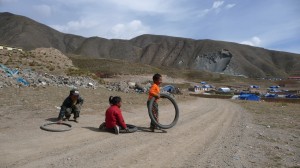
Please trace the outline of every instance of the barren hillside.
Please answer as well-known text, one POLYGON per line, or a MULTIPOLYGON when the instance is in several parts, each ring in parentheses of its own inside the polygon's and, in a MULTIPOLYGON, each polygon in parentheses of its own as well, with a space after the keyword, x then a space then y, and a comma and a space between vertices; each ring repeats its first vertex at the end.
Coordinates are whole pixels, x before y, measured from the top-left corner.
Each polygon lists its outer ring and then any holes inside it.
POLYGON ((102 58, 126 60, 127 61, 152 65, 158 67, 168 67, 180 69, 199 70, 222 73, 233 75, 244 75, 250 77, 286 77, 290 75, 298 75, 300 71, 300 54, 296 54, 278 51, 274 51, 235 43, 221 41, 207 40, 198 40, 174 37, 151 35, 144 35, 128 40, 120 40, 114 39, 110 40, 98 37, 94 37, 86 38, 74 35, 62 33, 28 18, 8 13, 0 13, 0 44, 21 47, 26 50, 30 50, 42 47, 51 48, 55 48, 67 55, 74 54, 92 58, 102 58))

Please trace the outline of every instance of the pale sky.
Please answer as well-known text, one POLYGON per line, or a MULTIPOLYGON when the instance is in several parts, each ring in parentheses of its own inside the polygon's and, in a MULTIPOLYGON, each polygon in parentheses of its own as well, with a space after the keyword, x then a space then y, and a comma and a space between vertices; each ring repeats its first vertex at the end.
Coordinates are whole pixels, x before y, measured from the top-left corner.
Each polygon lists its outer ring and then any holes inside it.
POLYGON ((10 12, 18 15, 22 15, 49 26, 61 32, 88 37, 96 36, 109 39, 130 39, 143 34, 167 35, 177 37, 191 38, 196 40, 209 39, 240 43, 264 48, 274 50, 296 53, 300 54, 300 0, 0 0, 0 12, 10 12))

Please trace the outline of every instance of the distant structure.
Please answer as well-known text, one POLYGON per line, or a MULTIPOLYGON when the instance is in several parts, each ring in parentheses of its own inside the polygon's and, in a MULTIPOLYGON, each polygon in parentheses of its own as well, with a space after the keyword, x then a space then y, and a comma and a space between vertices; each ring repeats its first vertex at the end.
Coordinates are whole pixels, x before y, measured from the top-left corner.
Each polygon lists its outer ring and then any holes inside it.
POLYGON ((199 91, 200 93, 201 87, 196 85, 195 85, 194 88, 194 92, 198 93, 199 91))
POLYGON ((15 47, 6 46, 4 45, 0 45, 0 50, 4 50, 13 51, 19 51, 23 52, 23 49, 15 47))
POLYGON ((226 87, 221 87, 217 89, 218 92, 229 93, 231 91, 230 88, 226 87))
POLYGON ((194 88, 194 92, 198 93, 201 92, 201 93, 207 91, 209 91, 213 89, 213 86, 212 86, 208 84, 205 84, 201 86, 195 85, 194 88))

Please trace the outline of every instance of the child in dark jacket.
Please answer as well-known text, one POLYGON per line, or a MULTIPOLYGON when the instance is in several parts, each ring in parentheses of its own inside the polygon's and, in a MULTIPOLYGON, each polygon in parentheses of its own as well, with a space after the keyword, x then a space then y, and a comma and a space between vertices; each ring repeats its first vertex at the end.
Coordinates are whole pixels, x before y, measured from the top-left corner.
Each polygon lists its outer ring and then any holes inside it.
POLYGON ((83 99, 79 94, 79 91, 76 89, 72 89, 70 92, 69 96, 65 99, 61 107, 61 109, 58 118, 58 123, 62 123, 62 120, 70 120, 71 114, 74 114, 74 121, 77 122, 78 122, 79 115, 81 110, 81 106, 82 106, 84 100, 83 99), (65 117, 67 118, 64 118, 65 117))

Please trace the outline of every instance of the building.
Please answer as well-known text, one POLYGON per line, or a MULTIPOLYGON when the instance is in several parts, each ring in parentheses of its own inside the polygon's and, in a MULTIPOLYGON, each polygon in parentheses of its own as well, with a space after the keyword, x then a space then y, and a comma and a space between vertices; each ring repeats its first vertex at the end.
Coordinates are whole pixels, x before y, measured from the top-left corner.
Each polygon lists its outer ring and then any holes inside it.
POLYGON ((19 51, 23 52, 23 49, 19 48, 6 46, 4 45, 0 45, 0 50, 4 50, 13 51, 19 51))
POLYGON ((219 87, 217 91, 219 92, 228 93, 231 91, 230 88, 226 87, 221 87, 220 88, 219 87))
POLYGON ((8 51, 12 51, 14 49, 11 47, 5 47, 8 51))
POLYGON ((199 93, 201 91, 201 87, 197 85, 195 85, 194 88, 194 92, 199 93))

